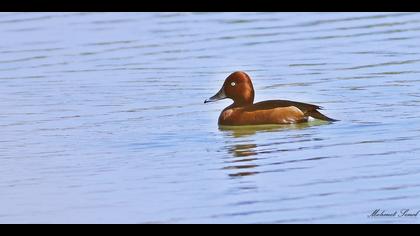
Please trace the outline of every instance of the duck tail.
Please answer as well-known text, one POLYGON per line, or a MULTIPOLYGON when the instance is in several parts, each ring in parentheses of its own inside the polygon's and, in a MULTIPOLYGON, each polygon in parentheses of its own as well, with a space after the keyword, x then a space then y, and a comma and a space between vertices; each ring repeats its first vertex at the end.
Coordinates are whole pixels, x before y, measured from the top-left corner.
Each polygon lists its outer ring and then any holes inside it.
POLYGON ((306 114, 309 116, 313 117, 313 118, 321 120, 333 122, 338 121, 340 120, 333 119, 326 116, 319 112, 319 111, 315 109, 310 111, 306 114))

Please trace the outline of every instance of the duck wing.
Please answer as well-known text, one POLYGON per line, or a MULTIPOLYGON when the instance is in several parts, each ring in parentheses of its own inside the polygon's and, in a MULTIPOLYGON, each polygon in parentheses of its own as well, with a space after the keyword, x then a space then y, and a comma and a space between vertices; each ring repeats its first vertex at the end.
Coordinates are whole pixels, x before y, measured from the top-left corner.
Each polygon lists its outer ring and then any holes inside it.
POLYGON ((322 110, 322 107, 316 105, 305 103, 286 100, 267 100, 269 101, 265 101, 257 103, 256 103, 245 108, 245 111, 249 111, 249 112, 257 110, 265 110, 274 109, 280 107, 286 107, 293 106, 297 108, 302 111, 305 115, 310 116, 317 119, 328 121, 338 121, 336 120, 328 117, 319 112, 318 110, 322 110))

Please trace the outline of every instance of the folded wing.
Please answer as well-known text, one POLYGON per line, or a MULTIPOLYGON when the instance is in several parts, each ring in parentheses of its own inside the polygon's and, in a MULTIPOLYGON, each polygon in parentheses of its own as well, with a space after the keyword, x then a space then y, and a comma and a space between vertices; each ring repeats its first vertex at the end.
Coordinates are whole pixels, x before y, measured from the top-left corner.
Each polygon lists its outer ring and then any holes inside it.
POLYGON ((281 107, 288 107, 293 106, 297 108, 302 111, 305 115, 310 116, 314 118, 326 121, 338 121, 336 120, 328 117, 319 112, 318 110, 322 110, 322 107, 315 105, 311 104, 292 101, 286 100, 267 100, 269 101, 265 101, 257 103, 256 103, 246 109, 246 111, 253 112, 251 111, 260 110, 267 110, 276 108, 281 107))

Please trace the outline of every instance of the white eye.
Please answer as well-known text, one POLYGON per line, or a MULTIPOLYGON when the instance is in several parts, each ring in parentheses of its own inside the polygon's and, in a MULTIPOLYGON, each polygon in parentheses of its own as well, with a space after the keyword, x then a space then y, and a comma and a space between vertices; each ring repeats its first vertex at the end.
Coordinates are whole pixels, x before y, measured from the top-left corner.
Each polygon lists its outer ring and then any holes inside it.
POLYGON ((235 86, 236 84, 237 83, 233 82, 232 81, 231 86, 235 86))

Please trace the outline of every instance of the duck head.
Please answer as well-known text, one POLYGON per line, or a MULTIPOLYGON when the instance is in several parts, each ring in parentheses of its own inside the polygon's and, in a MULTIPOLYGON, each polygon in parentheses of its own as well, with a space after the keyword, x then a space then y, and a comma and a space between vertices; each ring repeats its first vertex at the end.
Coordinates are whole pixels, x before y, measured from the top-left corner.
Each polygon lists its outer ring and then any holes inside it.
POLYGON ((204 101, 204 103, 213 102, 224 99, 229 98, 233 100, 235 105, 240 106, 253 104, 255 95, 253 86, 252 82, 250 78, 246 73, 241 71, 238 71, 231 74, 226 78, 224 83, 221 89, 215 95, 208 99, 204 101))

